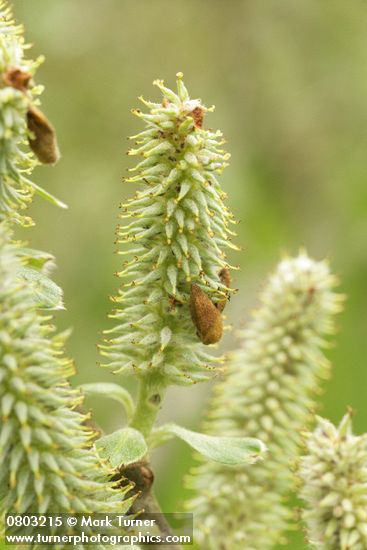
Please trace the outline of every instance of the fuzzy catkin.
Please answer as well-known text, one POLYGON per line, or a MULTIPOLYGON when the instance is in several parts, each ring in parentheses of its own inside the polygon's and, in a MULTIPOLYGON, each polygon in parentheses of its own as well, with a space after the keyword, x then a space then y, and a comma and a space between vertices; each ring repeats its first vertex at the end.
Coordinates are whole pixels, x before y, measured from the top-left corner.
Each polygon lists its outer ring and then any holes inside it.
POLYGON ((19 25, 15 25, 10 9, 4 1, 0 0, 0 222, 5 221, 15 222, 24 225, 32 225, 31 217, 24 215, 23 211, 29 204, 34 193, 34 188, 27 178, 27 173, 31 172, 35 164, 32 154, 26 151, 24 147, 28 134, 26 119, 27 108, 37 89, 33 87, 26 94, 14 86, 8 76, 16 68, 25 74, 34 75, 39 62, 28 60, 24 58, 24 47, 23 28, 19 25))
POLYGON ((250 467, 225 468, 213 463, 203 464, 194 470, 189 480, 190 487, 198 494, 188 505, 194 512, 198 538, 203 547, 213 550, 267 550, 283 540, 283 531, 287 529, 291 513, 283 502, 293 483, 289 468, 290 464, 297 456, 301 430, 309 421, 321 379, 327 377, 330 367, 321 350, 325 344, 324 337, 333 331, 333 316, 341 309, 341 298, 333 292, 335 281, 325 262, 315 262, 302 252, 298 257, 281 261, 260 296, 261 306, 254 314, 243 336, 243 347, 231 357, 226 377, 216 386, 206 426, 208 432, 226 435, 257 437, 267 445, 269 451, 262 462, 250 467))
POLYGON ((204 116, 208 111, 199 100, 191 100, 182 80, 182 74, 177 74, 177 93, 165 87, 162 81, 155 81, 163 96, 162 103, 143 102, 151 110, 147 115, 139 110, 132 111, 146 124, 146 129, 135 137, 137 147, 127 154, 144 158, 132 171, 137 173, 125 181, 144 185, 123 207, 121 218, 130 220, 117 229, 119 254, 129 257, 118 275, 124 280, 114 301, 119 308, 110 316, 118 322, 113 329, 105 332, 107 341, 100 347, 114 372, 135 373, 140 377, 155 372, 167 383, 188 384, 207 379, 215 359, 203 350, 201 342, 212 343, 220 338, 220 331, 216 330, 215 336, 199 333, 190 315, 190 289, 194 282, 215 305, 223 302, 231 291, 219 276, 221 270, 229 268, 224 250, 237 247, 231 243, 233 217, 224 203, 225 196, 217 180, 229 157, 221 148, 222 142, 221 133, 204 129, 204 116))
POLYGON ((80 392, 72 389, 67 381, 74 372, 73 363, 64 357, 64 336, 55 334, 49 318, 36 309, 33 291, 26 279, 18 276, 24 265, 35 262, 38 253, 13 241, 13 224, 29 225, 31 221, 23 212, 31 200, 35 189, 45 193, 27 178, 26 173, 31 171, 35 163, 31 154, 26 152, 27 125, 26 116, 33 90, 22 91, 22 82, 27 83, 37 64, 24 60, 22 28, 14 25, 10 9, 0 0, 0 464, 0 513, 24 513, 109 512, 124 513, 132 502, 123 498, 129 487, 116 490, 111 480, 112 472, 98 456, 93 444, 96 434, 85 425, 88 416, 75 411, 82 400, 80 392))
POLYGON ((120 495, 108 480, 110 472, 97 456, 92 446, 94 432, 83 424, 87 418, 73 409, 82 402, 80 392, 71 388, 67 381, 74 371, 73 363, 63 356, 63 338, 55 336, 47 318, 38 313, 34 306, 33 296, 27 285, 17 277, 19 262, 17 255, 17 245, 12 244, 4 229, 0 225, 0 406, 1 410, 0 433, 0 512, 26 513, 31 511, 40 513, 49 512, 121 511, 120 495))
POLYGON ((303 512, 303 518, 306 524, 308 541, 312 547, 321 550, 367 550, 367 434, 359 436, 353 435, 351 415, 347 413, 337 428, 327 420, 318 417, 317 426, 313 433, 306 434, 306 454, 300 460, 299 475, 302 485, 299 496, 306 502, 306 508, 303 512))

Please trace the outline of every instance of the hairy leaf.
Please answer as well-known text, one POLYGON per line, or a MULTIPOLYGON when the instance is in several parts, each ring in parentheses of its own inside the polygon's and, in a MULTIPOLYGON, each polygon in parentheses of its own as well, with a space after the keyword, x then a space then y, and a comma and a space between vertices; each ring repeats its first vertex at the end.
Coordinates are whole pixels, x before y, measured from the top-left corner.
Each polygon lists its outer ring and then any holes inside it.
POLYGON ((134 411, 134 403, 132 398, 129 392, 125 389, 117 384, 113 383, 88 383, 80 386, 81 390, 88 395, 94 395, 109 398, 115 400, 122 404, 129 419, 131 417, 134 411))
POLYGON ((25 280, 29 285, 32 291, 35 305, 39 308, 46 309, 57 310, 64 309, 63 300, 63 293, 61 288, 48 277, 39 271, 28 267, 21 267, 17 273, 19 278, 25 280))
POLYGON ((172 423, 163 426, 155 430, 154 435, 161 443, 173 436, 177 436, 184 441, 194 449, 207 458, 220 463, 230 465, 236 465, 255 462, 266 449, 265 445, 259 440, 254 438, 238 437, 224 437, 214 436, 192 431, 172 423))
POLYGON ((132 428, 127 427, 116 431, 100 438, 96 443, 98 449, 102 457, 107 459, 113 467, 117 467, 134 463, 143 458, 147 452, 148 448, 143 435, 138 431, 132 428))

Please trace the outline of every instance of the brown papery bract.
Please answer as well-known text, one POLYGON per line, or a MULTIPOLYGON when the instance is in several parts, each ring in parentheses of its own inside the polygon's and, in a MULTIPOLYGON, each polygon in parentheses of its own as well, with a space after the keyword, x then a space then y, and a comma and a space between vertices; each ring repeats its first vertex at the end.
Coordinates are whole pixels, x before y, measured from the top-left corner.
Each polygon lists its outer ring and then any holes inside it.
POLYGON ((190 116, 193 118, 194 122, 196 128, 201 128, 203 127, 204 113, 204 109, 201 107, 199 106, 197 107, 191 111, 190 116))
POLYGON ((7 72, 3 75, 3 79, 6 85, 10 86, 23 92, 24 92, 28 89, 29 83, 31 79, 31 74, 17 67, 12 67, 7 70, 7 72))
MULTIPOLYGON (((225 268, 223 268, 219 273, 219 277, 223 285, 224 285, 228 288, 230 288, 231 281, 231 277, 229 269, 225 268)), ((221 312, 223 311, 228 301, 228 297, 226 295, 226 297, 219 301, 216 305, 217 309, 221 312)))
POLYGON ((201 289, 198 285, 192 283, 190 291, 190 307, 191 317, 195 326, 196 326, 200 340, 206 345, 213 344, 221 340, 223 332, 223 324, 220 311, 213 303, 207 295, 201 289))
POLYGON ((44 164, 55 164, 59 159, 60 155, 54 128, 43 113, 38 108, 32 105, 28 108, 27 115, 27 120, 28 128, 32 133, 34 135, 29 137, 29 143, 30 147, 37 157, 40 162, 44 164))

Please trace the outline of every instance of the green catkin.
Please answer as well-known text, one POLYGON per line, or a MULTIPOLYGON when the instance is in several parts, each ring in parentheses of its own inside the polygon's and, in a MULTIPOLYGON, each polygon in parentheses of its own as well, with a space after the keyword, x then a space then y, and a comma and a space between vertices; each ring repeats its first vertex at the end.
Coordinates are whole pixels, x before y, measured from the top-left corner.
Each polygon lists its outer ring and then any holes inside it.
POLYGON ((121 501, 121 494, 114 489, 109 479, 110 472, 105 464, 101 462, 92 446, 95 433, 84 424, 88 417, 74 410, 82 401, 80 392, 72 389, 67 381, 74 372, 73 363, 63 356, 64 338, 54 334, 47 317, 40 314, 34 306, 33 294, 25 282, 16 277, 20 266, 17 254, 17 245, 10 242, 9 236, 1 224, 0 226, 0 405, 1 410, 0 431, 0 512, 26 513, 32 512, 119 512, 127 507, 121 501))
POLYGON ((360 436, 353 436, 351 414, 347 413, 337 428, 327 420, 318 417, 317 426, 313 433, 307 433, 305 438, 307 454, 300 459, 299 475, 302 485, 299 496, 306 502, 306 508, 303 512, 303 518, 306 524, 308 541, 311 547, 321 550, 367 550, 367 434, 360 436))
POLYGON ((161 380, 160 385, 193 383, 207 379, 213 366, 221 361, 204 352, 200 339, 209 344, 219 340, 220 330, 216 331, 216 338, 199 333, 190 315, 190 287, 194 282, 215 305, 223 302, 231 291, 221 280, 219 273, 228 266, 225 250, 238 247, 231 243, 233 217, 223 202, 225 196, 216 178, 226 165, 229 157, 220 147, 223 143, 221 133, 203 129, 203 117, 208 111, 199 100, 190 99, 179 72, 177 76, 177 93, 165 87, 162 81, 155 81, 163 96, 162 103, 143 102, 151 111, 146 114, 137 109, 133 111, 145 124, 146 129, 134 137, 137 147, 129 151, 129 155, 142 157, 141 162, 131 171, 136 174, 126 180, 143 186, 122 208, 121 218, 126 221, 117 229, 117 243, 122 246, 117 253, 128 256, 118 276, 124 280, 114 300, 119 307, 111 316, 117 323, 113 329, 105 332, 106 339, 100 350, 109 360, 108 365, 117 373, 136 373, 141 379, 153 375, 161 380))
POLYGON ((8 76, 10 72, 17 68, 25 74, 34 75, 40 60, 36 62, 25 59, 24 54, 25 47, 22 26, 14 24, 10 10, 5 3, 0 0, 0 222, 7 220, 25 225, 32 225, 32 220, 21 211, 28 207, 34 193, 34 186, 26 177, 32 170, 36 163, 31 153, 27 152, 23 146, 26 142, 28 134, 26 122, 26 114, 29 103, 34 97, 37 92, 37 88, 33 87, 26 93, 11 85, 8 76))
POLYGON ((27 48, 24 42, 22 25, 15 25, 10 9, 4 1, 0 0, 0 222, 9 222, 26 226, 33 225, 33 220, 23 212, 29 206, 35 192, 60 206, 66 207, 62 203, 34 183, 29 177, 37 162, 28 148, 28 144, 36 145, 42 153, 44 163, 47 151, 48 162, 56 162, 58 155, 56 140, 55 136, 51 139, 50 135, 53 131, 50 124, 44 116, 35 106, 38 96, 43 88, 39 86, 35 86, 32 79, 42 60, 41 56, 37 61, 27 60, 24 55, 27 48), (43 121, 43 126, 38 133, 38 140, 34 135, 35 125, 32 132, 27 127, 27 115, 35 112, 39 113, 38 118, 43 121), (48 124, 49 131, 47 135, 46 128, 48 124))
POLYGON ((54 202, 53 198, 27 178, 36 162, 27 150, 28 133, 26 115, 37 88, 28 86, 29 75, 33 75, 37 64, 23 59, 24 45, 21 26, 15 26, 9 8, 0 0, 0 465, 0 514, 8 513, 125 512, 132 503, 123 497, 130 487, 116 489, 111 480, 111 470, 98 456, 94 446, 95 433, 85 425, 89 416, 76 411, 82 402, 80 392, 72 389, 67 379, 75 372, 71 361, 64 357, 64 336, 55 334, 49 318, 36 309, 33 291, 25 279, 18 276, 23 266, 38 264, 40 258, 50 260, 50 256, 24 247, 13 239, 13 224, 30 225, 32 220, 23 214, 35 191, 54 202))
POLYGON ((301 429, 308 424, 319 388, 320 380, 328 376, 330 366, 321 350, 326 344, 324 337, 333 331, 333 317, 341 308, 341 298, 333 292, 335 281, 326 263, 312 261, 304 252, 297 257, 282 260, 260 296, 261 307, 257 310, 243 335, 243 347, 231 357, 226 377, 216 386, 206 426, 209 433, 219 433, 231 436, 259 437, 268 447, 269 451, 264 461, 249 468, 225 468, 214 463, 202 464, 190 475, 189 484, 198 495, 188 504, 195 514, 198 539, 204 548, 215 550, 267 550, 283 540, 283 531, 287 529, 291 514, 284 501, 292 486, 291 463, 297 456, 301 429))

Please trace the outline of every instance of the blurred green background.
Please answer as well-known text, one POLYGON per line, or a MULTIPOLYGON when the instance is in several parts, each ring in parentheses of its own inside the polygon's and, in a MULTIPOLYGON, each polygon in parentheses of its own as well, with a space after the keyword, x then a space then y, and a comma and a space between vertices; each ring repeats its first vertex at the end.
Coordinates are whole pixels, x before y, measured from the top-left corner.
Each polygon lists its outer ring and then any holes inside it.
MULTIPOLYGON (((97 367, 100 331, 110 325, 106 317, 110 307, 108 295, 115 293, 119 281, 112 276, 119 266, 113 243, 119 202, 135 191, 121 180, 131 163, 125 154, 128 144, 125 137, 140 130, 140 122, 129 113, 138 104, 137 95, 156 100, 160 94, 151 84, 156 77, 173 86, 176 72, 183 70, 191 95, 217 107, 206 124, 224 131, 233 160, 221 179, 231 208, 240 220, 238 242, 246 249, 233 259, 242 266, 236 282, 240 290, 228 309, 228 316, 235 329, 247 318, 266 274, 273 268, 282 249, 295 254, 302 245, 316 258, 329 257, 349 299, 340 321, 337 344, 328 354, 334 365, 333 376, 322 399, 321 413, 338 422, 348 404, 356 410, 355 431, 367 430, 366 306, 367 300, 367 3, 360 0, 321 2, 317 0, 103 0, 13 0, 16 18, 25 24, 27 40, 34 44, 32 55, 46 54, 46 61, 38 73, 37 81, 46 85, 42 107, 56 126, 63 156, 56 168, 38 167, 34 179, 69 204, 69 211, 60 211, 37 200, 32 212, 38 226, 26 232, 34 246, 50 251, 57 256, 58 266, 54 279, 64 287, 67 311, 58 315, 59 327, 73 326, 68 353, 75 358, 78 373, 73 382, 112 381, 112 374, 97 367)), ((177 511, 186 494, 182 484, 183 475, 192 464, 191 455, 183 443, 170 443, 155 458, 158 492, 165 511, 177 511)), ((198 426, 211 384, 193 388, 171 389, 160 419, 174 419, 190 427, 198 426)), ((122 420, 119 407, 102 400, 92 404, 97 420, 107 431, 116 428, 122 420)), ((288 547, 296 550, 305 548, 301 534, 295 534, 288 547)), ((236 345, 233 336, 227 336, 223 346, 228 349, 236 345)))

